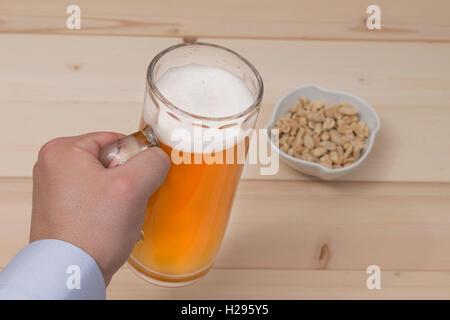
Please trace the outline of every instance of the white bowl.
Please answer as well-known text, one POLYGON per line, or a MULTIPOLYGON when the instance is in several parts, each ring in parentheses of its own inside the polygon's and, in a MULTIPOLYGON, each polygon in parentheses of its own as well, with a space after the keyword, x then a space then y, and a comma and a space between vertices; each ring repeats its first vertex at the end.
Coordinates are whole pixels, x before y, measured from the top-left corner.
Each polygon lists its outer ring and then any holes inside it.
POLYGON ((281 159, 287 164, 293 168, 301 172, 309 175, 316 176, 324 180, 331 180, 336 179, 351 171, 360 165, 366 158, 370 152, 374 143, 376 135, 381 125, 379 117, 373 108, 364 100, 352 94, 342 91, 326 89, 316 85, 306 85, 294 89, 285 94, 277 103, 273 111, 270 121, 265 127, 267 136, 271 143, 272 148, 279 152, 281 159), (301 96, 305 96, 311 101, 320 101, 329 104, 337 104, 344 101, 358 109, 360 118, 366 123, 370 130, 370 134, 366 143, 366 148, 362 151, 361 156, 358 160, 349 166, 337 169, 330 169, 319 164, 298 159, 281 151, 270 138, 270 131, 274 126, 277 119, 288 112, 289 108, 295 105, 301 96))

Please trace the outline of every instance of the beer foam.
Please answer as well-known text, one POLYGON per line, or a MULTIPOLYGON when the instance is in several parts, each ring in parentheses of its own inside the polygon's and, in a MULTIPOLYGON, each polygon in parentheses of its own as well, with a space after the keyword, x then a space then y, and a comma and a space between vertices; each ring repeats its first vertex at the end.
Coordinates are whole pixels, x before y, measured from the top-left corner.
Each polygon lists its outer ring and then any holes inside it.
MULTIPOLYGON (((195 64, 189 64, 184 66, 170 68, 156 81, 156 86, 166 99, 178 108, 182 110, 198 116, 211 117, 225 117, 238 114, 249 108, 254 101, 254 97, 242 79, 227 71, 218 67, 195 64)), ((195 121, 197 126, 192 125, 193 120, 183 121, 187 118, 165 107, 160 103, 161 110, 157 111, 150 99, 146 99, 146 105, 144 111, 144 121, 153 128, 158 140, 176 150, 195 153, 200 153, 206 149, 210 152, 217 152, 232 147, 248 134, 240 129, 240 125, 224 130, 218 130, 219 127, 232 123, 240 124, 240 121, 195 121), (198 136, 198 125, 207 127, 202 130, 203 140, 198 136), (178 121, 175 117, 183 120, 178 121), (221 138, 217 136, 222 133, 221 138)))
POLYGON ((195 64, 191 64, 180 67, 170 68, 157 82, 157 87, 162 94, 173 104, 183 110, 199 116, 214 117, 225 117, 240 113, 250 107, 253 101, 253 96, 243 81, 231 73, 222 69, 217 67, 195 64))

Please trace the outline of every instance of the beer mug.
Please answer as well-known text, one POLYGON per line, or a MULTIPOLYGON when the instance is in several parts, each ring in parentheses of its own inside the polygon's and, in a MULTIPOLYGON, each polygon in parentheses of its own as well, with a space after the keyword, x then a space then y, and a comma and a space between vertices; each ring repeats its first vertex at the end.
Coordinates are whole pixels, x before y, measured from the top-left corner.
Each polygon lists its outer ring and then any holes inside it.
MULTIPOLYGON (((227 224, 249 144, 250 133, 255 126, 263 93, 263 82, 258 72, 249 61, 233 51, 217 45, 202 43, 183 43, 166 49, 155 56, 148 67, 146 92, 140 131, 117 141, 103 148, 98 157, 106 167, 122 164, 132 156, 151 146, 160 146, 171 158, 172 164, 165 181, 149 199, 142 232, 128 260, 132 270, 140 277, 154 284, 172 287, 187 285, 199 279, 209 271, 220 248, 227 224), (165 86, 173 84, 177 89, 177 79, 183 78, 183 65, 188 73, 195 69, 208 75, 208 79, 198 79, 184 85, 210 85, 219 82, 214 93, 204 92, 205 96, 219 94, 221 100, 211 97, 204 97, 207 105, 200 112, 188 108, 166 96, 159 83, 165 81, 165 86), (238 101, 242 92, 235 92, 230 88, 237 85, 236 80, 245 86, 250 100, 240 107, 238 101), (180 73, 165 79, 161 79, 172 69, 180 73), (226 112, 228 107, 234 107, 235 113, 226 112), (220 102, 221 108, 214 106, 220 102), (207 110, 215 110, 210 115, 207 110)), ((192 96, 187 91, 181 99, 203 101, 193 94, 200 88, 192 87, 192 96)))

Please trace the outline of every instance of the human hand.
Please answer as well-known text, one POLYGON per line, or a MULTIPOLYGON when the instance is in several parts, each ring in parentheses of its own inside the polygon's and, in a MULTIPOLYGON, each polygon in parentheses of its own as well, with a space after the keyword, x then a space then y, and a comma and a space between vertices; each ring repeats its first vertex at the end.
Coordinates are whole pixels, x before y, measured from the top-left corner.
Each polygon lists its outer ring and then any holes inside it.
POLYGON ((73 137, 57 138, 44 145, 39 152, 38 159, 33 169, 33 198, 30 242, 45 239, 57 239, 69 242, 87 252, 97 263, 102 272, 106 285, 108 285, 113 275, 127 259, 140 233, 144 221, 146 205, 149 197, 164 181, 170 165, 169 157, 159 148, 153 147, 140 153, 121 166, 107 169, 96 158, 101 147, 124 136, 116 133, 100 132, 73 137))

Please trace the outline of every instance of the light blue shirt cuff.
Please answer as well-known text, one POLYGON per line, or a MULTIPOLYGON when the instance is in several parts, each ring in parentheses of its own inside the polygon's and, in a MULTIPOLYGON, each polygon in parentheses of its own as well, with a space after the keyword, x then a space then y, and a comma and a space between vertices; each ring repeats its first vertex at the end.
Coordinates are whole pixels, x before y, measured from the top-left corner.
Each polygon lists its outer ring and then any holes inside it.
POLYGON ((0 299, 105 299, 106 295, 105 283, 101 271, 93 258, 81 249, 67 242, 54 239, 38 240, 30 244, 17 253, 0 274, 0 299))

